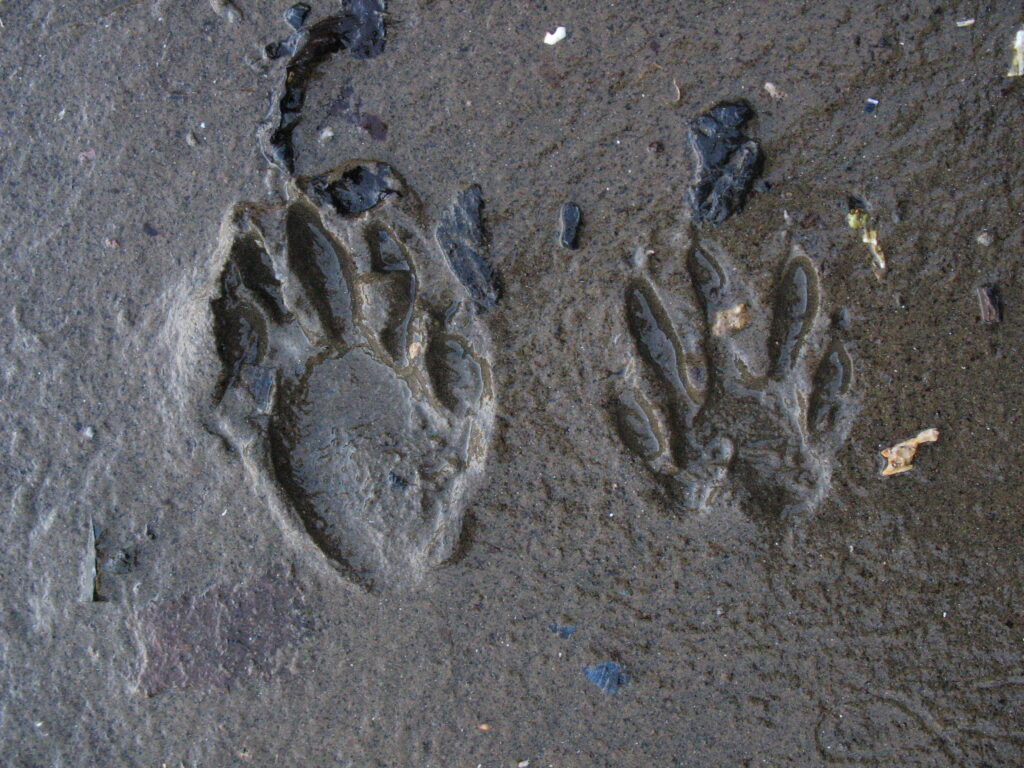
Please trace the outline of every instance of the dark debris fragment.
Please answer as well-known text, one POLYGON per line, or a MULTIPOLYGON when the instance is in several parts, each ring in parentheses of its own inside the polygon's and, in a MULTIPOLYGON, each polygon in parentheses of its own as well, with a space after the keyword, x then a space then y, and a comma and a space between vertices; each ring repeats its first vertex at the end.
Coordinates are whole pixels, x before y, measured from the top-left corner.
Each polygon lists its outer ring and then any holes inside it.
POLYGON ((380 162, 368 162, 351 164, 324 174, 312 177, 304 182, 311 196, 320 204, 329 204, 342 216, 355 216, 371 209, 390 196, 401 194, 404 187, 400 180, 388 164, 380 162))
POLYGON ((446 256, 453 271, 466 288, 474 302, 481 310, 486 311, 494 308, 501 296, 502 290, 500 279, 490 260, 488 245, 483 226, 482 214, 483 200, 479 185, 471 185, 457 195, 452 205, 442 216, 436 230, 437 241, 446 256))
POLYGON ((987 324, 994 324, 1002 322, 1003 318, 1003 305, 1001 293, 997 284, 986 284, 979 287, 977 291, 979 301, 980 315, 981 322, 987 324))
POLYGON ((268 161, 290 173, 294 171, 295 161, 292 135, 300 120, 307 89, 318 67, 332 55, 346 49, 355 59, 369 59, 380 55, 384 49, 386 37, 384 0, 346 0, 343 14, 327 17, 309 26, 304 25, 308 7, 301 3, 290 8, 284 17, 294 31, 285 41, 269 44, 265 50, 269 59, 287 59, 280 71, 280 85, 271 92, 271 108, 259 131, 260 148, 268 161))
POLYGON ((763 155, 756 141, 743 134, 742 127, 753 115, 752 109, 744 102, 719 104, 689 123, 688 139, 695 156, 697 168, 693 185, 688 191, 687 198, 696 223, 706 222, 716 226, 743 208, 746 197, 763 167, 763 155))
POLYGON ((384 18, 386 14, 384 0, 344 0, 343 6, 350 21, 350 29, 346 42, 346 46, 354 58, 361 59, 373 58, 383 53, 386 35, 384 18))

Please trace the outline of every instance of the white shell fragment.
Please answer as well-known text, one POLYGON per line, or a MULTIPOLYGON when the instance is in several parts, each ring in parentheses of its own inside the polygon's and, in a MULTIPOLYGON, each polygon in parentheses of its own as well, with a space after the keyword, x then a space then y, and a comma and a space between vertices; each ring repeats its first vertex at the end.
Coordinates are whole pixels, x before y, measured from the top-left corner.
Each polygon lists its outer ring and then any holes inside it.
POLYGON ((973 26, 975 22, 975 18, 967 18, 965 19, 960 19, 955 22, 956 26, 960 28, 965 28, 973 26))
POLYGON ((765 90, 772 99, 779 101, 786 97, 786 93, 774 83, 769 81, 766 81, 763 86, 765 90))
POLYGON ((1024 76, 1024 27, 1017 31, 1012 45, 1013 51, 1013 56, 1011 65, 1007 75, 1009 77, 1019 77, 1024 76))
POLYGON ((913 468, 913 460, 920 445, 924 443, 935 442, 939 439, 939 433, 937 429, 931 428, 922 431, 916 436, 881 451, 882 457, 886 459, 887 464, 880 474, 888 476, 908 471, 913 468))
POLYGON ((563 26, 558 26, 553 33, 547 33, 544 38, 544 43, 548 45, 555 45, 566 37, 566 28, 563 26))

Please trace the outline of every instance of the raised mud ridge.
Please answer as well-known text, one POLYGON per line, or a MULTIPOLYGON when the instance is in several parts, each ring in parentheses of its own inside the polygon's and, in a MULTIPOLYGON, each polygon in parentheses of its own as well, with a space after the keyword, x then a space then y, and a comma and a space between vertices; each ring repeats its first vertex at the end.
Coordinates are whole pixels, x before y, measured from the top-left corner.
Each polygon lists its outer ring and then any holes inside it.
POLYGON ((664 301, 641 263, 624 296, 626 320, 638 357, 624 386, 613 394, 613 412, 621 439, 666 483, 681 510, 696 512, 710 508, 720 496, 731 497, 764 520, 778 520, 814 511, 822 502, 830 486, 832 458, 846 437, 853 409, 851 393, 852 367, 849 355, 839 338, 827 342, 820 314, 821 292, 817 268, 801 246, 785 238, 789 252, 779 273, 768 320, 756 316, 758 305, 730 265, 728 255, 711 245, 693 247, 686 256, 686 269, 693 292, 664 301), (760 345, 746 339, 760 328, 767 337, 760 345), (813 367, 806 358, 809 348, 820 352, 819 362, 813 367))
POLYGON ((466 496, 484 466, 494 420, 489 338, 478 317, 497 300, 498 290, 486 251, 479 192, 475 187, 460 193, 434 233, 425 225, 418 200, 387 164, 356 160, 326 174, 290 181, 286 202, 275 205, 239 204, 229 213, 222 234, 222 264, 218 295, 212 302, 217 349, 224 368, 215 396, 218 425, 270 497, 274 508, 296 545, 327 561, 353 581, 368 588, 411 584, 451 556, 459 540, 466 496))

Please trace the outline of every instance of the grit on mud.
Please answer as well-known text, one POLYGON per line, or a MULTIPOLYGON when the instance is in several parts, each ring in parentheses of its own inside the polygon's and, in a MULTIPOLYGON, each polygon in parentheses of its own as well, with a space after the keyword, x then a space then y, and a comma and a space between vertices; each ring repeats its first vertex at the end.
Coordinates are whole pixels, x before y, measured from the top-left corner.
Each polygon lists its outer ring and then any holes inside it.
POLYGON ((1020 151, 1024 77, 1007 77, 1022 10, 1016 3, 918 2, 500 2, 320 0, 307 11, 284 1, 24 0, 0 6, 3 81, 2 332, 3 534, 0 630, 0 754, 14 766, 554 766, 1009 766, 1024 763, 1024 582, 1022 559, 1024 161, 1020 151))

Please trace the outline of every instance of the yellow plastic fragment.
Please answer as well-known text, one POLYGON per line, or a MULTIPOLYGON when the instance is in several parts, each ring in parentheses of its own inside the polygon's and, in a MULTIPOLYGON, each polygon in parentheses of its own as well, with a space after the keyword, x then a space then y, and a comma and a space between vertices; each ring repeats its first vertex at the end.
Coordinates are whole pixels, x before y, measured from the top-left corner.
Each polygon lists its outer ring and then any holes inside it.
POLYGON ((868 245, 871 254, 873 258, 873 270, 877 278, 881 279, 886 272, 887 268, 886 258, 879 242, 877 228, 873 227, 871 218, 867 211, 859 208, 851 208, 847 214, 847 223, 850 228, 861 232, 862 242, 868 245))
POLYGON ((750 309, 746 303, 740 303, 730 308, 717 311, 712 327, 713 336, 721 336, 727 333, 740 331, 749 324, 751 316, 750 309))
POLYGON ((861 209, 855 209, 850 210, 847 215, 847 223, 850 228, 856 230, 860 230, 867 226, 869 218, 867 212, 861 209))
POLYGON ((908 471, 913 468, 913 460, 920 445, 925 443, 936 442, 939 436, 938 429, 932 428, 922 431, 916 436, 881 451, 882 457, 886 459, 887 464, 880 474, 888 476, 908 471))

